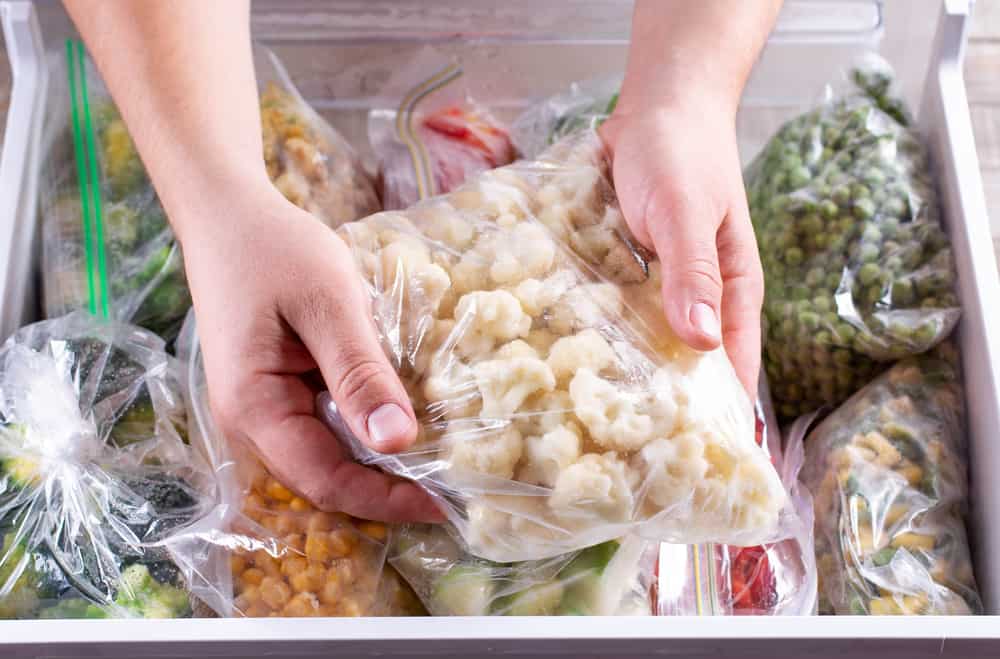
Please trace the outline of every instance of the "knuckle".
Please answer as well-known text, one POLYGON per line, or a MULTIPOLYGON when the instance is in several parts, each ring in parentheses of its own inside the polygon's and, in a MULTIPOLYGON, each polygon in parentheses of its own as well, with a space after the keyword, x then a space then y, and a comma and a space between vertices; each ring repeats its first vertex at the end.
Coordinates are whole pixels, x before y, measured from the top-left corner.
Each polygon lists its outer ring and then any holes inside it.
POLYGON ((318 482, 309 482, 298 485, 299 493, 308 501, 321 511, 328 512, 337 512, 341 510, 342 506, 341 496, 338 489, 331 487, 328 483, 318 482))
POLYGON ((690 256, 680 267, 680 280, 682 285, 706 295, 715 297, 722 291, 722 281, 720 272, 715 260, 707 256, 690 256))
POLYGON ((376 359, 360 357, 349 361, 347 366, 341 370, 338 381, 334 385, 334 390, 335 399, 349 405, 360 406, 367 402, 375 402, 378 397, 383 395, 386 374, 384 366, 376 359))

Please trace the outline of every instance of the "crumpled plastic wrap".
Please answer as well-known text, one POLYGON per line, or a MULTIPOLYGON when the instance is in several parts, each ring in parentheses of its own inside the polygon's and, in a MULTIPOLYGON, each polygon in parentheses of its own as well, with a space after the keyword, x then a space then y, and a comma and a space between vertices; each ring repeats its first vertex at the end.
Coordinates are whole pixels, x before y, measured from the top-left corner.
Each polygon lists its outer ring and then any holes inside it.
MULTIPOLYGON (((79 44, 68 42, 65 51, 50 56, 50 89, 43 138, 43 156, 40 197, 42 220, 44 310, 49 318, 79 309, 145 327, 169 340, 175 337, 191 304, 179 248, 130 135, 97 72, 79 44)), ((265 162, 271 179, 287 198, 331 226, 361 217, 380 209, 372 182, 365 175, 351 147, 302 100, 274 55, 261 48, 255 54, 258 81, 261 86, 261 112, 265 162)))
POLYGON ((416 55, 411 64, 387 83, 383 91, 396 105, 395 109, 379 108, 371 110, 369 117, 369 138, 379 163, 379 180, 382 203, 386 210, 402 209, 428 197, 449 192, 480 172, 511 163, 516 155, 506 128, 484 107, 469 97, 461 65, 427 50, 416 55))
MULTIPOLYGON (((929 354, 903 360, 863 389, 811 431, 805 441, 804 481, 815 496, 817 566, 819 571, 820 613, 851 615, 966 615, 983 612, 976 587, 963 518, 968 498, 964 403, 957 354, 947 342, 929 354)), ((801 432, 790 440, 801 442, 801 432)))
POLYGON ((686 543, 711 541, 753 545, 779 536, 788 507, 783 486, 766 453, 755 443, 753 408, 722 349, 702 354, 686 347, 669 329, 662 309, 659 265, 630 239, 607 176, 607 161, 598 136, 590 131, 576 134, 555 145, 537 161, 521 162, 482 174, 454 192, 400 212, 385 212, 338 230, 351 249, 371 296, 374 321, 388 354, 409 392, 422 427, 418 443, 404 454, 382 455, 365 448, 342 426, 328 395, 318 409, 361 461, 419 482, 438 500, 472 554, 498 562, 545 559, 639 532, 651 538, 686 543))
POLYGON ((444 526, 408 525, 394 531, 388 560, 413 587, 432 616, 474 616, 497 615, 520 616, 565 615, 652 615, 651 586, 656 557, 655 544, 632 536, 548 559, 515 563, 496 563, 480 559, 462 551, 461 545, 444 526))
POLYGON ((385 564, 388 530, 384 524, 355 519, 343 514, 321 511, 273 477, 247 446, 227 442, 215 425, 209 406, 202 360, 193 312, 182 330, 177 349, 184 366, 186 401, 192 417, 191 438, 204 448, 213 471, 217 488, 212 510, 171 542, 171 549, 192 590, 217 616, 229 617, 331 617, 426 614, 413 593, 385 564))
POLYGON ((961 315, 954 289, 954 270, 949 242, 941 226, 940 211, 926 151, 892 90, 892 73, 884 62, 872 59, 853 70, 849 90, 785 124, 747 169, 745 174, 750 210, 758 240, 765 279, 764 327, 765 335, 764 366, 773 384, 779 414, 786 420, 845 400, 893 361, 928 350, 948 336, 961 315))
POLYGON ((516 148, 524 158, 534 159, 555 142, 576 131, 597 128, 611 115, 617 105, 621 80, 618 76, 575 82, 566 90, 531 105, 512 123, 511 132, 516 148))
POLYGON ((211 505, 212 479, 206 465, 185 440, 186 415, 175 366, 159 338, 134 326, 101 322, 82 311, 30 325, 16 332, 0 349, 0 618, 187 617, 193 611, 186 584, 169 553, 169 542, 211 505))
POLYGON ((815 615, 817 606, 817 582, 813 536, 813 505, 811 496, 798 479, 803 459, 801 441, 784 451, 766 380, 761 376, 757 409, 758 443, 767 448, 798 513, 799 521, 789 537, 774 543, 747 547, 712 544, 698 545, 676 545, 663 543, 660 547, 657 566, 656 597, 657 615, 717 616, 722 615, 815 615))

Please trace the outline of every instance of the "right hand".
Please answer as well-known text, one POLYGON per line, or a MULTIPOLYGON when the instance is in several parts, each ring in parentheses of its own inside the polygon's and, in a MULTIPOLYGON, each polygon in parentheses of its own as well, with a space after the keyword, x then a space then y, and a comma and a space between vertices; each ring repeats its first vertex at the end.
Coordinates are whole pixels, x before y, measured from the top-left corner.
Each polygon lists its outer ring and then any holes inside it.
POLYGON ((275 477, 321 509, 382 521, 441 521, 442 517, 429 496, 416 485, 354 463, 330 431, 314 414, 317 389, 309 384, 317 369, 349 428, 368 446, 380 452, 398 452, 413 444, 418 433, 417 422, 405 390, 381 348, 369 313, 369 302, 348 247, 330 228, 284 199, 266 180, 232 186, 186 206, 182 239, 185 264, 196 311, 211 405, 220 429, 229 440, 250 441, 275 477))

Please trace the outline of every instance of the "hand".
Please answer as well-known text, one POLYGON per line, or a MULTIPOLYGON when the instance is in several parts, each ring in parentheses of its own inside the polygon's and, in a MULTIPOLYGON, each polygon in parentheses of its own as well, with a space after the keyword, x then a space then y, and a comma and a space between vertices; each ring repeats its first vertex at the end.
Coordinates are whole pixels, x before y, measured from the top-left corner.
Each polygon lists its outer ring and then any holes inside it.
POLYGON ((368 312, 369 304, 348 247, 327 227, 287 201, 265 180, 215 191, 211 201, 197 202, 182 211, 199 216, 176 224, 187 227, 189 235, 182 236, 185 262, 196 310, 213 413, 227 439, 249 441, 274 475, 323 510, 340 510, 358 517, 388 521, 441 521, 441 515, 420 487, 354 463, 324 424, 314 416, 317 388, 309 386, 317 368, 350 429, 367 445, 383 453, 406 449, 417 437, 417 423, 405 391, 381 349, 368 312))
POLYGON ((712 108, 710 103, 683 102, 654 110, 628 111, 621 108, 601 126, 601 134, 611 153, 614 183, 626 221, 637 239, 657 254, 662 263, 664 307, 671 327, 685 343, 698 350, 712 350, 722 342, 741 382, 755 400, 760 359, 760 317, 763 294, 763 276, 749 215, 736 142, 733 114, 712 108))

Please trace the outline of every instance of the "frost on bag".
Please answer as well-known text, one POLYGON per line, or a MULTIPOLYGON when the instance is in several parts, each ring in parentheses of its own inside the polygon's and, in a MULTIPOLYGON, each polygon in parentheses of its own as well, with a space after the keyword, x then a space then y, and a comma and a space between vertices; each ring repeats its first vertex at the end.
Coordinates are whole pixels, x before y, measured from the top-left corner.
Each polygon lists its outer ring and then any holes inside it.
POLYGON ((963 517, 967 504, 967 466, 963 395, 955 350, 947 342, 931 353, 902 361, 855 395, 810 433, 805 442, 804 480, 815 496, 817 561, 819 573, 820 612, 853 615, 917 614, 936 615, 981 613, 983 608, 976 589, 963 517))
MULTIPOLYGON (((191 304, 179 248, 131 137, 97 72, 79 44, 69 42, 65 53, 54 53, 50 60, 51 95, 44 129, 41 202, 43 245, 43 286, 45 314, 52 318, 77 309, 143 326, 168 339, 175 337, 191 304)), ((332 227, 379 210, 374 190, 346 142, 300 98, 273 54, 259 48, 255 55, 258 82, 262 85, 261 110, 266 168, 273 181, 286 197, 332 227)))
POLYGON ((571 133, 588 129, 596 129, 612 114, 618 102, 621 78, 615 77, 573 83, 568 89, 531 106, 514 121, 511 130, 515 146, 524 158, 536 158, 551 145, 571 133))
MULTIPOLYGON (((752 407, 723 351, 700 353, 686 348, 667 326, 661 305, 659 265, 630 241, 607 176, 607 165, 598 136, 586 131, 556 145, 538 161, 518 163, 483 174, 456 191, 401 212, 386 212, 343 227, 339 232, 352 249, 371 295, 374 319, 388 353, 407 387, 423 428, 415 449, 401 455, 375 455, 339 428, 359 459, 420 482, 440 501, 471 553, 498 562, 544 559, 641 531, 651 537, 684 543, 710 541, 755 544, 776 535, 787 499, 777 474, 755 442, 752 407)), ((336 425, 338 419, 327 398, 320 401, 320 412, 336 425)))
POLYGON ((497 563, 479 559, 465 552, 444 526, 408 525, 395 531, 390 546, 389 561, 413 587, 432 616, 474 616, 497 615, 521 616, 564 615, 651 615, 650 589, 656 556, 655 545, 633 536, 620 540, 613 540, 569 554, 541 560, 515 563, 497 563))
POLYGON ((81 311, 58 319, 43 321, 20 330, 0 348, 0 618, 187 617, 192 612, 188 589, 166 548, 172 536, 203 512, 206 488, 211 487, 203 464, 185 442, 185 414, 175 370, 158 337, 128 325, 102 323, 81 311))
POLYGON ((373 109, 369 117, 369 137, 378 159, 382 202, 386 210, 401 209, 432 196, 449 192, 480 172, 511 163, 516 156, 506 129, 488 110, 470 98, 464 82, 464 72, 458 64, 425 50, 416 56, 411 65, 390 80, 383 91, 397 106, 393 109, 373 109))
POLYGON ((956 324, 960 312, 954 290, 952 254, 940 220, 940 210, 925 149, 898 102, 891 95, 891 76, 884 64, 872 63, 854 71, 850 91, 785 124, 746 171, 747 191, 765 276, 765 369, 774 384, 779 414, 786 419, 843 401, 884 368, 883 363, 928 350, 945 338, 956 324))
POLYGON ((801 442, 782 452, 781 439, 771 405, 767 384, 762 375, 757 415, 758 443, 767 448, 798 513, 798 523, 791 527, 789 537, 773 543, 747 547, 714 544, 692 545, 661 544, 659 548, 656 585, 657 615, 717 616, 722 615, 815 615, 817 583, 814 552, 812 498, 797 478, 803 460, 801 442))
POLYGON ((178 340, 178 353, 185 367, 186 399, 192 418, 192 438, 203 446, 219 484, 213 510, 171 543, 172 550, 194 593, 218 615, 226 617, 323 617, 424 614, 421 605, 407 585, 385 565, 387 526, 317 509, 271 475, 247 447, 226 442, 216 426, 209 409, 204 370, 192 312, 178 340))

